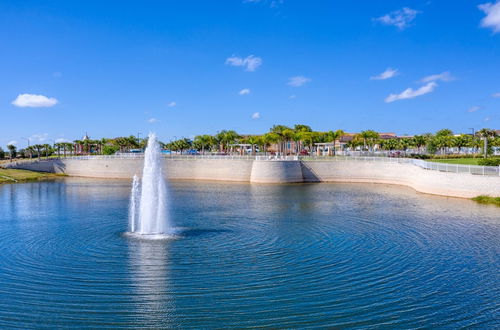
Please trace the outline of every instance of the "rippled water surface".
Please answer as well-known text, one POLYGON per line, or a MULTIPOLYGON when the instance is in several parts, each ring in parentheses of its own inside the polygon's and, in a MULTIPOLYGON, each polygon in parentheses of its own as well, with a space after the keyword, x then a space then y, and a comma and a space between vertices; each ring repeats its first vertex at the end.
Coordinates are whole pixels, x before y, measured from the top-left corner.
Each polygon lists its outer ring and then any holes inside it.
POLYGON ((186 182, 172 183, 169 190, 171 220, 179 230, 179 238, 165 241, 142 241, 122 235, 127 229, 127 207, 130 185, 127 181, 67 179, 58 181, 0 186, 0 327, 187 327, 200 328, 223 327, 355 327, 360 328, 459 327, 500 328, 500 209, 463 200, 422 195, 405 188, 378 185, 336 184, 286 185, 262 185, 186 182))

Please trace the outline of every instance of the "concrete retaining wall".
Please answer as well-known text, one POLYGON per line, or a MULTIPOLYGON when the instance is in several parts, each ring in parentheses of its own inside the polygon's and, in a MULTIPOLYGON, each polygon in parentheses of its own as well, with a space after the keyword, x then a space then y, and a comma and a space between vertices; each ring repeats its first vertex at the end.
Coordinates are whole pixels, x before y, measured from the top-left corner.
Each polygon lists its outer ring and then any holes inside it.
MULTIPOLYGON (((62 159, 60 160, 45 160, 30 162, 24 162, 7 164, 8 167, 44 172, 59 173, 63 173, 72 176, 102 178, 131 179, 135 173, 139 175, 142 173, 143 159, 90 159, 86 160, 72 159, 62 159)), ((234 159, 230 160, 218 159, 166 159, 164 164, 165 174, 168 178, 173 179, 209 180, 228 181, 237 181, 248 182, 251 175, 253 160, 234 159)))
POLYGON ((469 198, 484 194, 494 196, 500 196, 500 176, 484 176, 465 173, 456 173, 427 170, 411 164, 359 161, 302 161, 302 170, 305 182, 351 182, 396 184, 408 186, 419 192, 445 196, 469 198))
MULTIPOLYGON (((412 164, 363 161, 275 161, 243 159, 214 159, 165 159, 165 172, 167 177, 173 179, 234 181, 264 183, 323 182, 351 182, 397 184, 411 187, 420 192, 439 195, 468 198, 480 195, 500 196, 500 176, 484 176, 465 173, 455 173, 426 170, 412 164)), ((19 163, 10 163, 5 166, 16 168, 57 173, 64 173, 71 176, 130 179, 134 174, 141 174, 143 159, 90 159, 86 160, 70 159, 62 159, 19 163)))
POLYGON ((281 161, 275 160, 271 161, 263 160, 255 160, 253 163, 251 174, 249 181, 256 183, 294 183, 303 182, 303 178, 300 161, 281 161))

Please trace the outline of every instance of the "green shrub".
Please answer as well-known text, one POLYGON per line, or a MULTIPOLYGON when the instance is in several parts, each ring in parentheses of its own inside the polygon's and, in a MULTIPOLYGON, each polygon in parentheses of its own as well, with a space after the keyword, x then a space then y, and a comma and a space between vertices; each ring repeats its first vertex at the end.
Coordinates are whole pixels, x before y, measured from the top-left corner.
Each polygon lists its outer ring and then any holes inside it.
POLYGON ((419 159, 429 159, 434 158, 430 155, 426 154, 410 154, 409 156, 410 158, 419 159))
POLYGON ((480 159, 478 162, 479 165, 486 166, 500 166, 500 158, 486 158, 484 159, 480 159))
POLYGON ((116 153, 119 149, 119 147, 110 145, 104 145, 102 149, 102 154, 107 155, 112 155, 116 153))

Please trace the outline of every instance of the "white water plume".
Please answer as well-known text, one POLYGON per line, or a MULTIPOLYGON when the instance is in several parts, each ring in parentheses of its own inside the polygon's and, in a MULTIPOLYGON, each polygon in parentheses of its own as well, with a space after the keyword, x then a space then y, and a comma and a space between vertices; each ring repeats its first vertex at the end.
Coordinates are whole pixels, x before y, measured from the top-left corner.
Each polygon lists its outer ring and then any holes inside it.
POLYGON ((130 200, 129 213, 129 229, 131 233, 142 235, 160 235, 169 234, 171 230, 168 219, 166 201, 166 185, 162 169, 163 163, 160 146, 154 133, 150 133, 145 154, 143 171, 141 180, 136 176, 134 176, 130 200))

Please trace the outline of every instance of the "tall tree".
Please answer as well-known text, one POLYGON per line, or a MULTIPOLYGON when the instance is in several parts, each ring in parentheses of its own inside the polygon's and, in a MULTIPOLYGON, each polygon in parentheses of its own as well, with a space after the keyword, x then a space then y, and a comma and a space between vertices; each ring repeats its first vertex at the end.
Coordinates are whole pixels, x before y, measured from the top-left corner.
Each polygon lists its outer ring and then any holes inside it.
POLYGON ((490 138, 494 138, 496 136, 496 132, 493 130, 486 128, 484 128, 479 131, 478 130, 478 134, 483 140, 483 150, 484 158, 487 158, 488 154, 488 143, 490 138))
POLYGON ((7 146, 7 147, 9 151, 10 157, 11 162, 12 160, 12 159, 16 157, 17 151, 17 147, 15 145, 11 144, 10 144, 8 145, 7 146))
POLYGON ((339 129, 340 130, 333 131, 329 131, 327 132, 328 136, 328 142, 333 142, 333 154, 335 157, 336 153, 336 143, 345 133, 343 130, 339 129))
POLYGON ((362 131, 359 135, 363 142, 364 147, 366 150, 368 145, 370 151, 372 151, 373 147, 376 143, 379 138, 379 134, 376 132, 372 130, 364 130, 366 131, 362 131))

